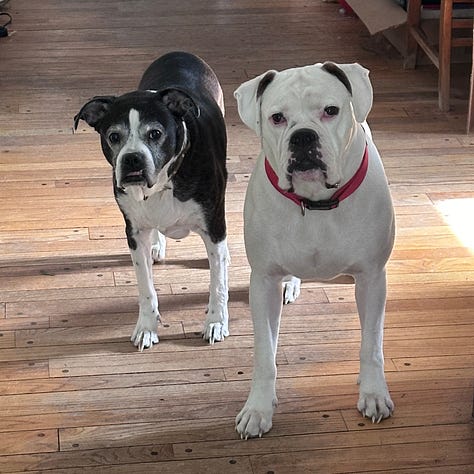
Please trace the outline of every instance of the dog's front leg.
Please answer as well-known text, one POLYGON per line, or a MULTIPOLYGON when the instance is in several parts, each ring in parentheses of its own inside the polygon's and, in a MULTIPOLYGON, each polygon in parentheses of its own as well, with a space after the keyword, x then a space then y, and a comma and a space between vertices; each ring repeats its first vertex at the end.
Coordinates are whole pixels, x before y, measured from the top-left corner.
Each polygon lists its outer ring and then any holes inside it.
POLYGON ((229 335, 228 322, 228 309, 227 305, 228 299, 228 266, 230 261, 226 238, 217 243, 213 242, 208 234, 204 232, 200 234, 205 244, 209 261, 210 271, 209 302, 206 319, 204 324, 203 333, 203 339, 207 340, 211 344, 217 341, 221 341, 229 335))
POLYGON ((251 390, 245 406, 236 418, 236 428, 241 437, 246 439, 250 437, 260 436, 271 429, 273 412, 277 402, 275 383, 276 383, 276 356, 279 328, 282 306, 282 293, 281 289, 282 279, 277 277, 259 274, 252 271, 250 282, 250 301, 254 330, 254 367, 251 390))
POLYGON ((360 320, 362 334, 360 356, 360 373, 359 377, 360 391, 359 401, 357 406, 362 415, 371 419, 374 423, 391 416, 394 408, 385 379, 384 370, 383 341, 383 330, 386 295, 386 274, 384 269, 378 273, 356 275, 356 299, 360 320))
POLYGON ((153 344, 158 343, 157 326, 160 316, 158 310, 158 300, 153 280, 152 269, 153 262, 151 252, 152 236, 153 230, 147 229, 133 231, 128 228, 127 233, 131 256, 135 271, 137 280, 139 297, 139 317, 135 328, 130 339, 141 352, 145 348, 150 348, 153 344))

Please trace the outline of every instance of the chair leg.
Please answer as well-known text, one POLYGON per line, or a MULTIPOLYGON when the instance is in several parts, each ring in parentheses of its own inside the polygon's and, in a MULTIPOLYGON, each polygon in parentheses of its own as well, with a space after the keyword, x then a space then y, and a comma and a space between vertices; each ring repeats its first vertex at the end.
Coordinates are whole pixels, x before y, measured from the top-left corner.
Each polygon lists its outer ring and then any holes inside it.
POLYGON ((407 15, 407 47, 406 56, 404 62, 404 69, 412 69, 416 67, 417 60, 418 46, 417 42, 411 33, 411 28, 418 28, 420 23, 421 13, 421 0, 411 0, 408 2, 407 15))
POLYGON ((451 51, 452 19, 453 0, 441 0, 440 11, 439 51, 439 69, 438 92, 439 107, 441 111, 446 112, 449 110, 450 94, 450 73, 451 51))
MULTIPOLYGON (((469 135, 471 126, 474 120, 474 46, 473 46, 472 59, 472 64, 470 82, 470 89, 468 109, 467 124, 467 129, 466 131, 469 135)), ((474 45, 474 27, 473 29, 473 45, 474 45)), ((474 416, 474 411, 473 414, 474 416)))

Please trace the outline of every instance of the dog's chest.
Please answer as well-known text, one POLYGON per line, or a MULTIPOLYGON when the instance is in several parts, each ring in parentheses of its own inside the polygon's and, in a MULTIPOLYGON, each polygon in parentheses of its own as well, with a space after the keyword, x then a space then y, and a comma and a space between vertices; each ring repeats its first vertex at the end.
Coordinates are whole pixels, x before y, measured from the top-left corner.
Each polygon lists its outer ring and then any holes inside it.
POLYGON ((170 189, 152 195, 145 199, 140 199, 137 193, 124 194, 117 197, 117 201, 120 208, 126 217, 136 229, 147 228, 156 228, 162 233, 172 238, 181 238, 185 236, 192 230, 204 229, 204 221, 201 208, 193 199, 182 202, 173 197, 173 191, 170 189))

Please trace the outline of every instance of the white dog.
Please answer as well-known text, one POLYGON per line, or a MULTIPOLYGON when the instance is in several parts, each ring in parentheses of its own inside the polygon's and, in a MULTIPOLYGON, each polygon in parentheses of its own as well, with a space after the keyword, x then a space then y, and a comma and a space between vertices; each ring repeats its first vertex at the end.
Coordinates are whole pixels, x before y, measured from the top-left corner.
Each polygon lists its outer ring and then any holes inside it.
POLYGON ((367 70, 358 64, 336 64, 328 62, 279 72, 270 71, 242 84, 235 92, 240 116, 243 122, 261 137, 262 149, 247 190, 244 213, 246 250, 251 267, 250 303, 254 326, 255 358, 252 385, 248 400, 236 419, 237 431, 245 438, 259 436, 271 429, 273 412, 277 402, 275 387, 276 369, 275 360, 282 303, 282 281, 285 288, 285 302, 293 301, 299 293, 299 278, 330 280, 339 275, 352 275, 355 280, 355 291, 362 332, 359 381, 360 395, 357 407, 362 414, 376 422, 391 415, 394 408, 385 380, 382 343, 386 290, 385 266, 392 249, 394 237, 394 213, 383 166, 365 121, 372 105, 372 90, 367 70))

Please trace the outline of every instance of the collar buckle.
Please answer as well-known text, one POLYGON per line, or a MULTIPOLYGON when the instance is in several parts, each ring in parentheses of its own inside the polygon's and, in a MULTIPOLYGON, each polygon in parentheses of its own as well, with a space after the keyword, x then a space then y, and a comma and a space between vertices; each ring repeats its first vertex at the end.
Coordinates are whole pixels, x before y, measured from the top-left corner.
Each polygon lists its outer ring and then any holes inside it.
POLYGON ((306 212, 306 208, 305 203, 302 199, 300 202, 300 206, 302 214, 302 216, 305 216, 306 212))

